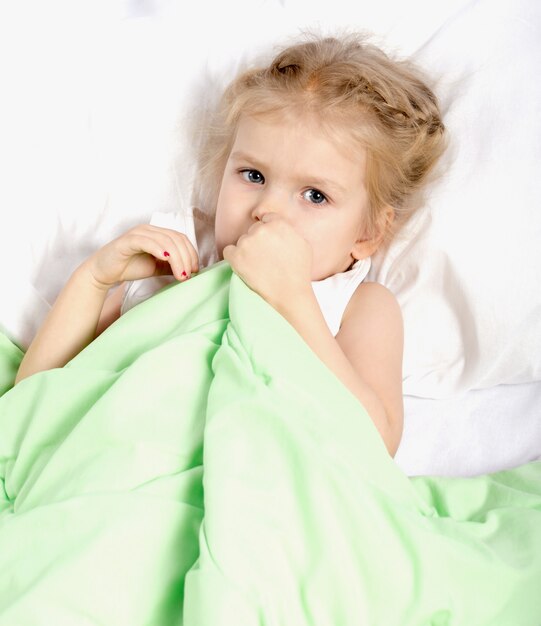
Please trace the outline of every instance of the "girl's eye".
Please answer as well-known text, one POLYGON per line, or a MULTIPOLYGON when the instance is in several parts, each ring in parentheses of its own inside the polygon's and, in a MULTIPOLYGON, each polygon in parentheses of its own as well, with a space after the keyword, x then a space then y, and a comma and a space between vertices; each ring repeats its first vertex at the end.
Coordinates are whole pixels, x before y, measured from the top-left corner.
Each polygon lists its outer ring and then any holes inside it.
POLYGON ((321 192, 316 189, 309 189, 302 194, 305 199, 312 203, 317 204, 321 204, 327 201, 326 196, 321 192))
POLYGON ((242 176, 247 182, 259 184, 264 184, 264 178, 262 174, 257 170, 249 169, 245 169, 240 171, 242 176))

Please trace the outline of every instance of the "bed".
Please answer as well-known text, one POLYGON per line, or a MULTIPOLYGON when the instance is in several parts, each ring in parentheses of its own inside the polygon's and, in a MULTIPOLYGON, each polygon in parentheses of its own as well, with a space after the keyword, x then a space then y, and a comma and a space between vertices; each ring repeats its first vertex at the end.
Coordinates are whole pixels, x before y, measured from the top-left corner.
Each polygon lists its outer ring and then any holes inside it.
MULTIPOLYGON (((374 257, 370 277, 393 290, 402 307, 405 329, 404 391, 406 429, 392 469, 380 456, 373 461, 386 480, 375 516, 386 510, 387 542, 394 542, 389 511, 404 524, 413 501, 427 520, 434 514, 425 502, 447 502, 436 516, 473 521, 491 515, 501 522, 504 512, 490 507, 502 497, 514 515, 510 543, 517 561, 509 568, 523 569, 522 592, 507 577, 501 603, 477 612, 474 599, 441 592, 461 572, 481 594, 490 589, 488 559, 470 543, 454 562, 448 543, 428 542, 425 527, 414 545, 427 547, 413 558, 422 574, 435 571, 432 589, 397 591, 394 613, 388 614, 379 588, 389 572, 362 576, 366 598, 333 587, 335 601, 307 585, 305 601, 293 597, 285 579, 281 604, 260 591, 283 572, 277 564, 260 579, 257 563, 267 562, 273 535, 266 526, 266 552, 257 553, 262 537, 248 534, 257 524, 254 511, 236 508, 232 515, 209 479, 205 495, 214 493, 216 508, 202 532, 203 494, 192 490, 194 516, 181 519, 192 527, 192 552, 185 553, 185 573, 170 569, 160 581, 162 590, 132 598, 147 579, 131 575, 131 553, 119 550, 113 525, 100 527, 102 542, 87 549, 86 569, 64 570, 61 577, 17 565, 17 542, 26 535, 20 529, 0 560, 0 624, 176 624, 296 624, 337 623, 539 626, 541 607, 533 598, 541 556, 539 532, 541 436, 541 291, 539 287, 541 224, 541 140, 541 9, 535 1, 380 2, 370 7, 347 2, 268 0, 197 3, 188 10, 181 2, 126 0, 114 3, 20 3, 1 18, 3 56, 8 62, 1 119, 4 169, 0 237, 3 285, 0 325, 2 340, 1 391, 10 396, 10 375, 69 274, 93 250, 136 223, 148 222, 153 212, 185 213, 193 206, 207 208, 195 179, 200 132, 221 88, 248 60, 307 27, 366 29, 389 51, 414 57, 434 78, 451 144, 414 220, 386 252, 374 257), (109 550, 116 554, 104 587, 91 578, 80 582, 93 592, 85 595, 70 578, 92 570, 93 556, 109 550), (232 562, 232 546, 249 546, 250 559, 232 562), (448 559, 445 575, 429 563, 434 551, 448 559), (170 607, 175 593, 188 599, 180 615, 170 607), (527 495, 526 513, 518 517, 517 491, 527 495), (505 612, 503 598, 530 608, 505 612), (367 609, 368 598, 376 598, 377 609, 367 609), (242 586, 249 577, 261 586, 242 586), (413 610, 410 598, 422 598, 413 610)), ((260 306, 222 264, 200 280, 218 293, 229 282, 239 304, 260 306)), ((78 360, 74 368, 99 367, 108 344, 119 345, 120 331, 78 360)), ((9 505, 0 514, 13 514, 14 490, 13 459, 4 452, 2 481, 9 505)), ((250 329, 236 324, 230 342, 261 353, 272 346, 255 342, 250 329)), ((155 521, 132 528, 134 542, 143 543, 146 533, 165 532, 166 507, 155 521)), ((195 215, 201 254, 210 255, 212 235, 207 221, 195 215)), ((20 452, 33 431, 30 421, 10 434, 20 452)), ((334 521, 317 527, 298 525, 296 538, 330 531, 334 521)), ((361 445, 378 447, 368 426, 351 439, 361 445)), ((150 571, 164 563, 148 551, 136 567, 150 571)), ((334 548, 349 568, 360 566, 335 537, 334 548)), ((343 430, 344 459, 363 472, 343 430)), ((208 477, 224 475, 225 457, 208 466, 208 477)), ((321 387, 347 404, 339 389, 322 379, 321 387)), ((33 549, 53 531, 55 519, 50 517, 33 549)), ((52 563, 61 549, 53 542, 43 564, 52 563)), ((313 478, 324 494, 332 493, 322 474, 313 478)), ((155 458, 162 476, 175 471, 162 459, 155 458)), ((97 389, 106 384, 97 374, 87 383, 97 389)), ((115 509, 99 488, 100 507, 115 509)), ((257 498, 262 512, 272 516, 273 507, 257 498)), ((160 547, 163 552, 179 549, 173 539, 160 547)), ((133 503, 133 515, 144 517, 144 505, 133 503)), ((252 457, 230 443, 246 464, 252 457)), ((288 331, 270 314, 277 333, 288 331)), ((355 518, 356 503, 342 512, 355 518)), ((225 489, 239 488, 237 475, 225 489)), ((22 480, 20 511, 26 510, 22 480)), ((217 321, 224 302, 216 300, 217 321)), ((174 299, 173 288, 159 297, 174 299)), ((25 403, 22 392, 11 403, 25 403)), ((269 451, 259 439, 263 459, 269 451)), ((118 489, 133 490, 119 479, 118 489)), ((160 489, 145 494, 160 499, 160 489)), ((285 433, 273 430, 277 443, 285 433)), ((320 557, 328 566, 333 554, 320 557)), ((314 376, 324 376, 313 362, 314 376)), ((125 327, 138 318, 126 316, 125 327)), ((196 445, 188 454, 202 454, 196 445)), ((329 460, 337 452, 329 445, 329 460)))

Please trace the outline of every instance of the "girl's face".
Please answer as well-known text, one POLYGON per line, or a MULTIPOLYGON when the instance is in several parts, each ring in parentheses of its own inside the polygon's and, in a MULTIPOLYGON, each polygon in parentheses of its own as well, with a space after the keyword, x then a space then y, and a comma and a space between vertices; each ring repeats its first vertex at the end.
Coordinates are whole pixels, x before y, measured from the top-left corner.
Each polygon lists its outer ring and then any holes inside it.
POLYGON ((225 246, 233 243, 267 212, 276 212, 312 245, 313 253, 312 280, 320 280, 347 269, 354 260, 371 254, 362 243, 364 214, 367 204, 367 194, 364 183, 367 155, 357 148, 346 153, 344 148, 329 140, 318 127, 316 120, 289 119, 280 121, 243 116, 239 123, 235 140, 225 167, 216 209, 215 233, 217 249, 220 260, 225 246))

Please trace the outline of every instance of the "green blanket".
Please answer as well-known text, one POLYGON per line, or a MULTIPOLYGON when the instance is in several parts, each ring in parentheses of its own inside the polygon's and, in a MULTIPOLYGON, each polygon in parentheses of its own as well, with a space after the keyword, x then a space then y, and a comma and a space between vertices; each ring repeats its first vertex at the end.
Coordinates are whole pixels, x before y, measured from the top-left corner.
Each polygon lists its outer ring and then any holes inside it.
MULTIPOLYGON (((541 626, 541 463, 532 463, 510 471, 469 479, 406 477, 391 459, 364 408, 312 352, 286 320, 234 275, 223 261, 182 284, 171 285, 127 313, 65 367, 31 376, 0 397, 0 626, 483 626, 541 626)), ((9 389, 21 353, 5 340, 0 343, 1 388, 9 389)))

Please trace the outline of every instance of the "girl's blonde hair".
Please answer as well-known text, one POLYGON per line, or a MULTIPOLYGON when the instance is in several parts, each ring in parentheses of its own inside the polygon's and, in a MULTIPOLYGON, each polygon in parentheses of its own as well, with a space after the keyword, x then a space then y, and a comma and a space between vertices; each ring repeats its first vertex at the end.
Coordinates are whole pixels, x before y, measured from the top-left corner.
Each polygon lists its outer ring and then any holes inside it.
POLYGON ((214 211, 225 165, 234 141, 237 126, 241 115, 281 115, 292 112, 302 115, 316 114, 321 130, 340 141, 355 142, 367 151, 367 167, 365 178, 369 201, 365 225, 367 239, 382 233, 384 243, 407 221, 415 208, 407 203, 414 193, 420 190, 445 148, 446 136, 436 97, 418 68, 409 61, 393 59, 359 33, 349 33, 339 38, 305 35, 305 39, 284 49, 267 66, 243 71, 226 89, 217 108, 202 155, 200 175, 202 187, 207 187, 207 210, 214 211), (389 220, 389 206, 393 211, 393 219, 389 220))

